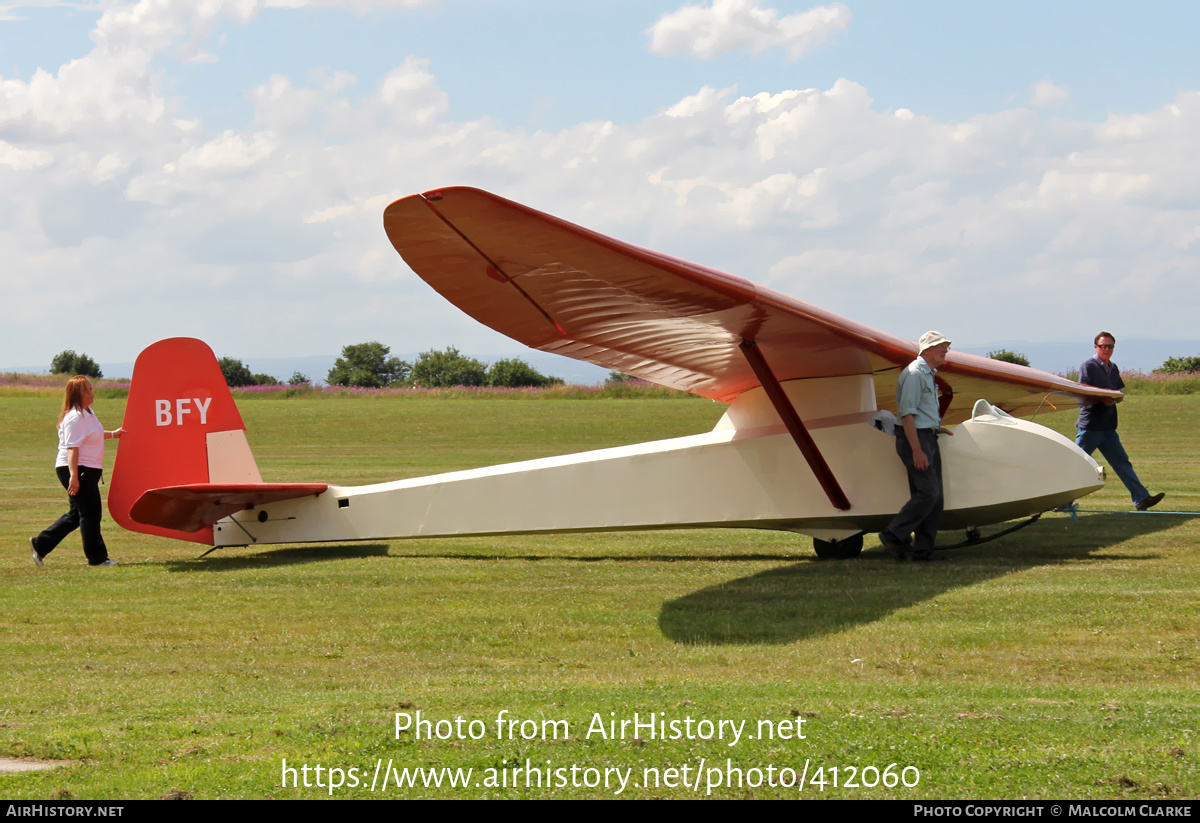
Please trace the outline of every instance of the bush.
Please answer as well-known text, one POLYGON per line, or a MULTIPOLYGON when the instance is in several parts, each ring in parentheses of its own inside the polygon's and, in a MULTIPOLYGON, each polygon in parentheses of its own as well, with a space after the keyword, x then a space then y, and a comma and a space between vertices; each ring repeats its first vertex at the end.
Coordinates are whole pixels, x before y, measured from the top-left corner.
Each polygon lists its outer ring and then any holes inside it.
POLYGON ((630 375, 616 371, 611 371, 605 381, 606 386, 616 385, 633 381, 640 381, 640 379, 630 375))
POLYGON ((50 367, 50 371, 55 374, 81 375, 97 379, 102 378, 102 373, 97 363, 85 354, 77 354, 72 350, 66 350, 56 355, 52 360, 50 367))
POLYGON ((443 351, 432 350, 422 353, 413 365, 409 375, 408 384, 428 388, 462 386, 484 386, 487 382, 487 369, 481 361, 461 355, 456 348, 450 347, 443 351))
POLYGON ((306 375, 297 371, 296 370, 288 381, 288 385, 293 386, 299 386, 308 385, 311 383, 310 378, 306 375))
POLYGON ((1006 349, 995 350, 988 352, 987 357, 996 360, 1015 364, 1028 367, 1031 365, 1029 359, 1021 353, 1013 352, 1006 349))
POLYGON ((497 387, 519 388, 524 387, 546 387, 565 383, 561 378, 543 375, 524 361, 520 359, 505 359, 494 362, 487 370, 487 385, 497 387))
POLYGON ((228 386, 235 387, 240 386, 255 385, 254 376, 246 365, 241 360, 228 357, 222 357, 217 361, 228 386))
POLYGON ((1167 359, 1160 368, 1154 370, 1155 373, 1168 374, 1180 374, 1200 372, 1200 355, 1196 356, 1182 357, 1172 357, 1167 359))
POLYGON ((274 376, 260 373, 256 374, 251 373, 248 367, 239 359, 225 357, 218 359, 218 364, 229 387, 239 387, 261 385, 276 385, 280 383, 274 376))
POLYGON ((368 388, 378 388, 401 384, 409 373, 410 367, 408 363, 395 357, 388 357, 391 348, 375 341, 365 343, 343 346, 342 354, 328 374, 326 380, 329 385, 368 388))

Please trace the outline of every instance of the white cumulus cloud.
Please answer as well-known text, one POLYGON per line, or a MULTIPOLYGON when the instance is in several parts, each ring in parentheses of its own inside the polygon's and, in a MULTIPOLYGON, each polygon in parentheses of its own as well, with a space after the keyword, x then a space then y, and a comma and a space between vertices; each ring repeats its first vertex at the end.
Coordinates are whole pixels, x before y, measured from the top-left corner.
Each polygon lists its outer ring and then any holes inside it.
POLYGON ((0 164, 6 165, 17 171, 21 171, 33 169, 47 165, 53 161, 53 155, 47 151, 32 149, 22 149, 0 140, 0 164))
POLYGON ((1069 98, 1069 91, 1066 87, 1053 84, 1047 77, 1034 84, 1030 97, 1030 104, 1035 107, 1044 107, 1065 101, 1069 98))
POLYGON ((19 307, 0 328, 0 351, 37 351, 20 365, 71 347, 101 359, 126 360, 155 339, 183 334, 202 336, 222 354, 247 357, 331 353, 350 343, 377 338, 400 352, 455 345, 467 351, 514 350, 445 302, 409 272, 381 230, 381 210, 396 197, 454 184, 477 186, 630 242, 742 275, 886 331, 911 337, 928 326, 983 343, 1011 338, 1013 327, 1089 340, 1098 315, 1077 296, 1080 282, 1102 284, 1105 306, 1121 306, 1119 335, 1190 337, 1200 296, 1200 166, 1194 143, 1200 128, 1200 91, 1180 93, 1169 105, 1095 120, 1041 117, 1027 106, 959 120, 879 107, 865 85, 844 78, 825 88, 697 88, 639 121, 620 123, 597 119, 536 131, 456 115, 432 60, 398 54, 388 72, 359 79, 336 67, 306 75, 277 74, 243 91, 251 113, 220 125, 163 91, 180 71, 177 50, 222 15, 239 22, 255 11, 252 5, 141 0, 138 12, 101 18, 91 51, 52 72, 0 83, 0 289, 19 307), (66 340, 60 323, 64 293, 89 300, 66 340))
POLYGON ((299 8, 344 8, 348 7, 360 14, 376 9, 410 9, 437 4, 438 0, 264 0, 264 6, 272 8, 292 9, 299 8))
POLYGON ((713 58, 732 51, 745 50, 757 55, 776 47, 784 47, 789 61, 799 59, 805 52, 847 27, 851 19, 850 10, 840 2, 781 17, 775 9, 761 7, 756 0, 713 0, 711 5, 686 5, 661 17, 647 32, 651 38, 650 51, 661 55, 688 54, 703 59, 713 58))

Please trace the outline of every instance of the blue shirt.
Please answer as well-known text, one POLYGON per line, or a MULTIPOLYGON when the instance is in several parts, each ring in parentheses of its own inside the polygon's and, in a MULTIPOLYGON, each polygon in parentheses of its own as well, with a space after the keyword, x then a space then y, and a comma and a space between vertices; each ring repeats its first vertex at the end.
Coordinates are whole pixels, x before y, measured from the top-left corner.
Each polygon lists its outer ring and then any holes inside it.
POLYGON ((940 427, 941 421, 936 385, 934 377, 935 372, 922 357, 920 355, 901 372, 898 379, 897 394, 898 418, 913 415, 916 429, 936 429, 940 427))
MULTIPOLYGON (((1110 361, 1107 370, 1099 358, 1092 358, 1081 365, 1079 383, 1104 389, 1123 390, 1125 385, 1120 375, 1118 367, 1110 361)), ((1108 405, 1102 401, 1082 406, 1077 423, 1077 428, 1092 431, 1116 431, 1118 421, 1117 405, 1108 405)))

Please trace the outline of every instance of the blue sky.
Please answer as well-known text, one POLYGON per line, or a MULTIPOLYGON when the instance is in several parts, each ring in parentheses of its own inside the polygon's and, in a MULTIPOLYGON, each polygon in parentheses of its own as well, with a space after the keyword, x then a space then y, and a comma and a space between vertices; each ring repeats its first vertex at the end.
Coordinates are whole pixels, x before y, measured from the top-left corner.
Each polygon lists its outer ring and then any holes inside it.
MULTIPOLYGON (((321 68, 347 70, 362 80, 381 76, 408 53, 429 57, 440 84, 451 95, 451 116, 467 121, 487 116, 516 127, 559 128, 591 118, 635 122, 706 84, 723 87, 740 83, 742 91, 831 86, 840 76, 865 84, 881 108, 907 107, 938 118, 964 118, 1024 103, 1032 83, 1048 77, 1073 91, 1061 113, 1094 118, 1169 103, 1180 90, 1200 88, 1200 62, 1193 57, 1200 7, 1192 3, 1036 2, 899 2, 880 0, 847 4, 854 18, 849 29, 797 61, 785 62, 781 53, 758 56, 736 51, 711 60, 657 56, 648 51, 645 29, 681 3, 644 0, 503 1, 445 0, 410 10, 317 8, 265 9, 249 24, 222 20, 204 42, 220 61, 182 66, 163 59, 173 92, 190 100, 212 129, 237 128, 253 113, 240 94, 276 72, 302 78, 321 68)), ((28 79, 37 67, 50 71, 90 50, 89 34, 100 6, 8 4, 8 20, 0 29, 0 65, 6 78, 28 79)), ((811 3, 761 4, 785 14, 813 7, 811 3)))
POLYGON ((158 337, 201 336, 220 353, 247 358, 334 354, 345 344, 376 338, 402 352, 451 345, 477 353, 510 353, 520 348, 455 312, 410 273, 382 236, 381 209, 394 197, 447 184, 475 185, 627 240, 749 277, 892 333, 911 338, 933 325, 967 345, 1003 340, 1088 340, 1099 325, 1129 337, 1191 339, 1198 294, 1200 62, 1193 56, 1200 6, 1191 3, 853 2, 826 5, 748 0, 700 2, 413 0, 215 0, 202 6, 177 1, 0 4, 0 248, 11 315, 0 331, 0 363, 38 363, 69 347, 104 361, 128 360, 158 337))

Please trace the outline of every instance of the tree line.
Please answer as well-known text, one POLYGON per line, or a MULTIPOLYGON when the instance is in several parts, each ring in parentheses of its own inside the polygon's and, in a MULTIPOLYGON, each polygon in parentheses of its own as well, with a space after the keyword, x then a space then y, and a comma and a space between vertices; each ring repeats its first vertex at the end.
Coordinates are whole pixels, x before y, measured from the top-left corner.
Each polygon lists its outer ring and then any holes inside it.
MULTIPOLYGON (((1200 372, 1200 355, 1185 357, 1169 357, 1162 366, 1152 371, 1158 374, 1180 374, 1200 372)), ((1030 360, 1022 354, 1004 349, 988 352, 987 357, 992 359, 1024 366, 1030 366, 1030 360)))
MULTIPOLYGON (((423 352, 412 364, 390 355, 390 347, 376 341, 347 345, 326 376, 328 385, 360 388, 485 386, 514 388, 527 387, 543 387, 564 383, 561 378, 543 375, 524 361, 516 358, 499 360, 489 366, 477 359, 465 356, 454 347, 423 352)), ((228 384, 234 386, 277 384, 277 379, 267 375, 255 375, 238 360, 223 357, 219 362, 228 384)), ((311 382, 307 376, 296 371, 288 382, 293 386, 311 382)))
MULTIPOLYGON (((423 352, 412 364, 390 355, 390 348, 376 341, 347 345, 326 376, 328 385, 365 388, 482 386, 515 388, 559 385, 565 383, 561 378, 544 375, 520 358, 501 359, 488 366, 478 359, 465 356, 454 347, 423 352)), ((272 375, 252 372, 239 358, 223 357, 217 361, 228 386, 278 385, 280 381, 272 375)), ((98 379, 103 376, 99 365, 87 355, 65 350, 52 359, 49 370, 54 374, 82 375, 98 379)), ((291 385, 305 385, 311 383, 310 377, 295 371, 287 382, 291 385)))
MULTIPOLYGON (((478 359, 463 356, 455 347, 423 352, 412 364, 390 355, 390 348, 376 341, 347 345, 326 376, 328 385, 365 388, 482 386, 515 388, 548 386, 564 383, 561 378, 543 375, 520 358, 501 359, 488 366, 478 359)), ((97 379, 104 377, 99 366, 89 355, 64 349, 51 360, 50 371, 55 374, 82 375, 97 379)), ((254 373, 238 358, 222 357, 217 361, 228 386, 277 385, 280 381, 272 375, 254 373)), ((1171 374, 1200 372, 1200 356, 1170 357, 1153 372, 1171 374)), ((1029 359, 1021 353, 1001 349, 987 353, 989 358, 1025 366, 1031 365, 1029 359)), ((310 377, 295 371, 287 382, 291 385, 305 385, 311 383, 310 377)), ((610 381, 628 377, 614 372, 610 376, 610 381)))

